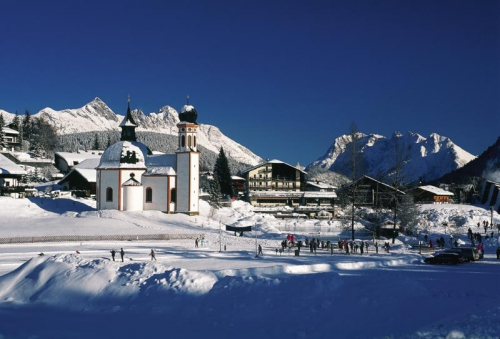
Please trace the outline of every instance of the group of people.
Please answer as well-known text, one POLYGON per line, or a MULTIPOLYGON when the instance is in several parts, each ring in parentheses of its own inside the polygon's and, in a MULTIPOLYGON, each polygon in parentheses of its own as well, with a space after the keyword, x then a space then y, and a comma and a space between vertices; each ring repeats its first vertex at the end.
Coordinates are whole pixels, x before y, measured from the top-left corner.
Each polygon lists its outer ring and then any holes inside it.
MULTIPOLYGON (((156 257, 155 252, 152 248, 149 255, 151 257, 151 261, 156 261, 156 257)), ((124 248, 121 248, 119 253, 120 253, 122 263, 123 261, 124 263, 124 257, 125 253, 123 249, 124 248)), ((115 261, 115 258, 116 252, 113 248, 110 252, 111 254, 112 260, 115 261)))

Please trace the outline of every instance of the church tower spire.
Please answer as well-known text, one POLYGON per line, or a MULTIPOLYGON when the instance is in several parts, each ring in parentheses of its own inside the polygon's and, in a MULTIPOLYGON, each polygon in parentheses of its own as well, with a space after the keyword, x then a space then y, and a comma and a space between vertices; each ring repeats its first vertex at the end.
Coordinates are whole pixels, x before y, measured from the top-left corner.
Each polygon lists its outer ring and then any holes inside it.
POLYGON ((135 133, 135 127, 136 129, 137 125, 135 122, 131 113, 130 106, 130 96, 129 94, 127 101, 128 101, 128 105, 127 112, 123 120, 120 125, 121 130, 122 128, 120 141, 137 141, 135 133))

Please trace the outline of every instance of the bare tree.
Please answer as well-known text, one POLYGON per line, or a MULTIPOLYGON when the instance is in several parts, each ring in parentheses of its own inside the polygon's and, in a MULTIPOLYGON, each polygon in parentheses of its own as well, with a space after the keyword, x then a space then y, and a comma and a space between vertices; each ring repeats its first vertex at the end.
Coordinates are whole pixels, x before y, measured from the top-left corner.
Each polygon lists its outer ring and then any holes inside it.
POLYGON ((350 174, 351 183, 349 192, 351 205, 351 237, 353 241, 355 238, 354 222, 355 218, 355 209, 357 190, 357 186, 356 182, 362 175, 363 156, 360 141, 362 134, 358 132, 355 122, 352 122, 350 128, 350 132, 349 134, 350 140, 348 152, 349 156, 349 163, 347 164, 350 174))

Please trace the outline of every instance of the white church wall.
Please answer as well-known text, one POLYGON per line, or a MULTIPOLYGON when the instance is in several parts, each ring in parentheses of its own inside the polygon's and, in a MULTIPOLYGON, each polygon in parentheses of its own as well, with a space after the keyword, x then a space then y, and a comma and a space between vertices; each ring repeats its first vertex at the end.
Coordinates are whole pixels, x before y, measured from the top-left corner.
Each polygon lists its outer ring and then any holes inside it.
POLYGON ((198 199, 199 189, 199 153, 177 153, 177 212, 192 214, 199 214, 199 203, 198 199))
POLYGON ((106 170, 99 171, 98 182, 100 182, 98 194, 99 198, 99 209, 118 209, 118 200, 119 188, 121 184, 119 186, 118 179, 118 171, 106 170), (111 188, 113 191, 112 198, 111 202, 106 200, 106 194, 107 188, 111 188))
POLYGON ((143 207, 143 186, 124 186, 123 189, 123 211, 141 211, 143 207))
POLYGON ((143 210, 157 210, 161 211, 166 212, 168 207, 168 189, 169 179, 171 182, 170 188, 175 188, 175 181, 172 180, 171 177, 165 176, 143 176, 142 180, 143 198, 143 210), (146 202, 146 192, 147 188, 152 188, 152 202, 146 202))

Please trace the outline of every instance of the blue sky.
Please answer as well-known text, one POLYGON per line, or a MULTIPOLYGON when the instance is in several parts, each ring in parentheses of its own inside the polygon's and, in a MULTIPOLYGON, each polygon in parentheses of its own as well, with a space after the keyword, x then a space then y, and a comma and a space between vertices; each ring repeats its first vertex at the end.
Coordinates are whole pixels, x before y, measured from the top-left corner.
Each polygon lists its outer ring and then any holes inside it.
POLYGON ((199 122, 218 126, 227 135, 264 158, 275 158, 294 164, 307 165, 324 154, 335 138, 348 132, 353 121, 361 132, 391 136, 394 131, 413 131, 426 136, 434 132, 448 137, 470 153, 479 154, 496 141, 500 133, 500 1, 282 1, 278 0, 188 1, 40 1, 2 0, 0 4, 0 110, 23 113, 26 108, 33 114, 48 106, 57 110, 80 107, 98 96, 117 113, 125 114, 127 94, 131 96, 131 106, 150 113, 165 105, 180 109, 189 95, 199 114, 199 122))

